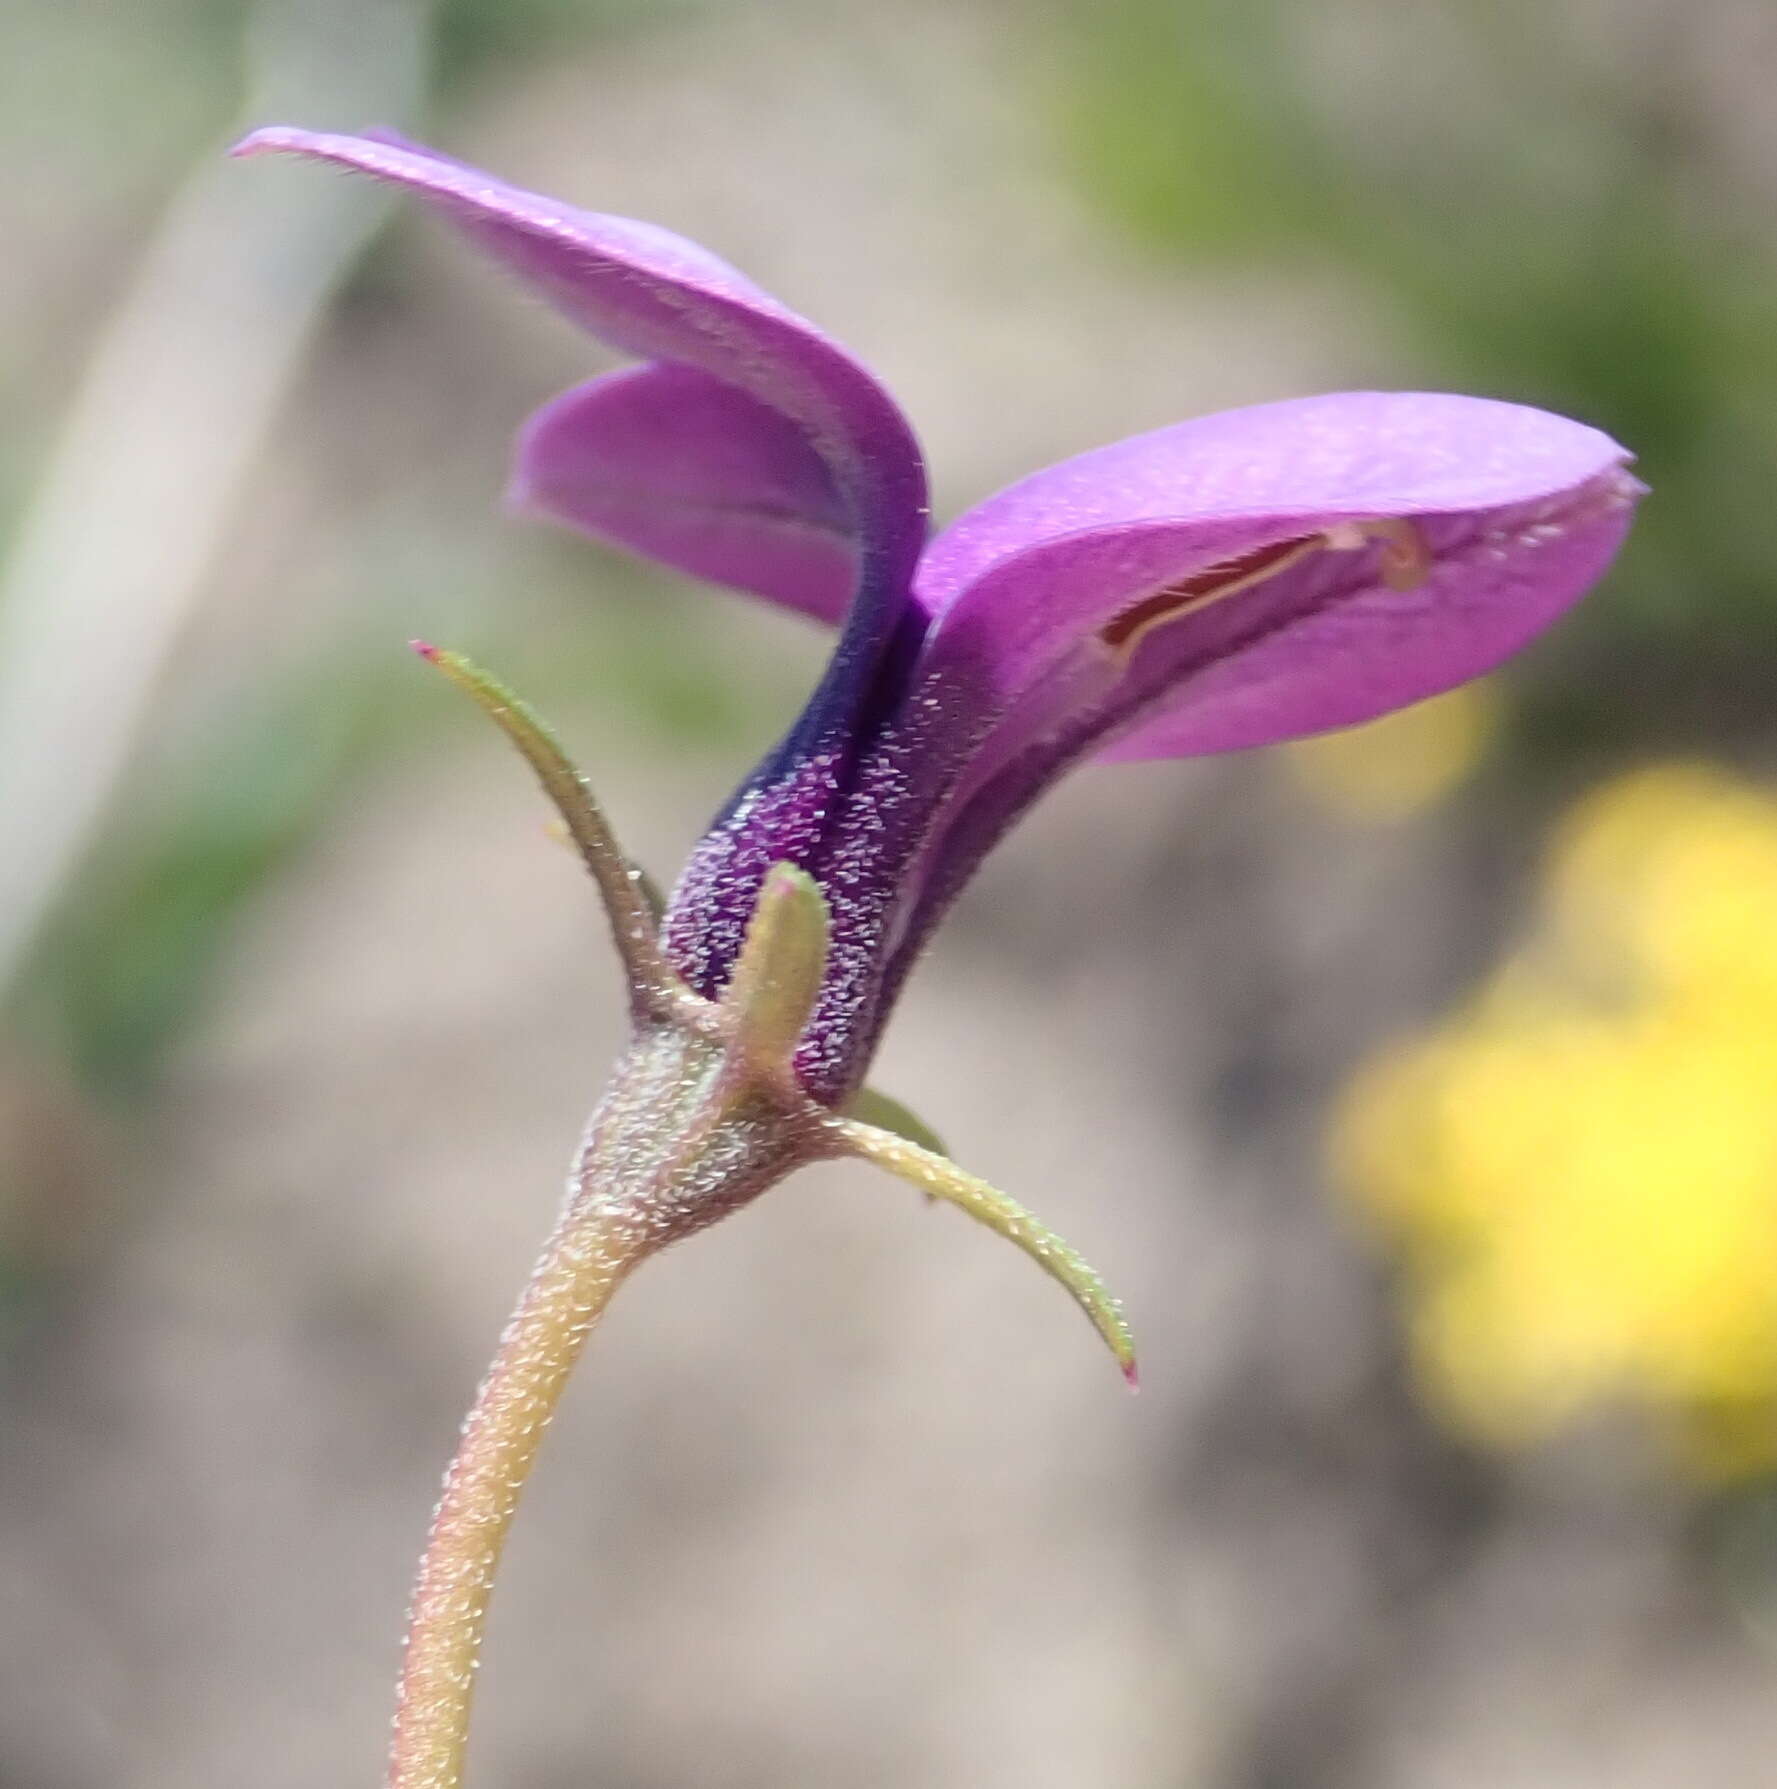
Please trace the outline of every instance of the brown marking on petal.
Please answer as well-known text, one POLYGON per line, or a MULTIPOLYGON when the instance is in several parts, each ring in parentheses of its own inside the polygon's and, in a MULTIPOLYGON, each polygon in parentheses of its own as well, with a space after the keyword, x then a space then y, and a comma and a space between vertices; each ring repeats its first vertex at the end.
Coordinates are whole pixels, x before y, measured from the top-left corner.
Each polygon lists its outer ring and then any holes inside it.
POLYGON ((1154 628, 1267 580, 1320 551, 1357 551, 1374 539, 1382 543, 1377 565, 1383 583, 1392 590, 1406 591, 1422 584, 1432 568, 1431 552, 1420 529, 1406 518, 1382 518, 1341 522, 1313 535, 1272 543, 1208 567, 1141 600, 1099 630, 1098 639, 1125 660, 1154 628))
POLYGON ((1156 627, 1262 581, 1301 561, 1328 544, 1322 534, 1273 543, 1211 566, 1161 590, 1131 607, 1099 630, 1099 639, 1114 651, 1127 655, 1156 627))

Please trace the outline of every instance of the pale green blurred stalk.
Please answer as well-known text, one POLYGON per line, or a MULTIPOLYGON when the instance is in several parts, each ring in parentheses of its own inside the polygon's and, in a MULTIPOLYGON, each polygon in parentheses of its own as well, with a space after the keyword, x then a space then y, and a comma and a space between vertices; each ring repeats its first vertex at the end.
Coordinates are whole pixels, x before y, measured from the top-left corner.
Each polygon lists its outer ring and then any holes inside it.
MULTIPOLYGON (((205 151, 178 188, 105 325, 0 576, 0 993, 10 986, 98 830, 127 767, 160 677, 205 586, 247 477, 272 429, 328 301, 368 244, 384 211, 380 201, 350 184, 293 182, 269 203, 262 172, 249 177, 222 158, 224 139, 205 151)), ((345 126, 411 117, 424 89, 429 7, 427 0, 264 0, 248 20, 245 123, 283 115, 334 119, 345 126)))

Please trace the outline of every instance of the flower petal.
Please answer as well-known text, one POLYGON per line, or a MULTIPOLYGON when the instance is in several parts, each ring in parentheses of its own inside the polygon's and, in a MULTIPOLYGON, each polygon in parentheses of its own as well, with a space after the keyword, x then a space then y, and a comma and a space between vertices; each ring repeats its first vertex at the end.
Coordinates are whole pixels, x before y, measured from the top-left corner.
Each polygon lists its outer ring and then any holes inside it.
POLYGON ((861 543, 865 633, 885 638, 901 609, 926 527, 926 480, 919 449, 901 412, 871 374, 828 338, 703 248, 654 225, 577 210, 404 142, 275 127, 250 134, 235 153, 291 152, 334 163, 416 191, 561 312, 602 340, 639 358, 687 364, 740 391, 800 429, 829 470, 861 543))
POLYGON ((539 410, 521 430, 509 500, 515 508, 551 517, 697 576, 746 590, 832 624, 842 620, 857 583, 859 550, 854 528, 830 470, 801 428, 739 389, 685 364, 657 362, 602 377, 572 389, 539 410))
POLYGON ((1060 538, 1140 522, 1249 518, 1314 511, 1370 515, 1491 508, 1571 487, 1627 454, 1597 430, 1538 409, 1494 400, 1440 393, 1352 392, 1300 398, 1216 413, 1123 440, 1032 474, 966 513, 932 542, 921 570, 920 585, 935 608, 943 608, 999 560, 1060 538))
POLYGON ((1624 451, 1601 432, 1547 413, 1489 400, 1417 393, 1351 393, 1218 414, 1111 446, 1035 475, 967 514, 930 547, 918 591, 940 618, 923 666, 927 677, 970 688, 978 705, 1004 717, 993 755, 1001 759, 1082 706, 1121 710, 1119 725, 1169 700, 1193 706, 1200 695, 1240 709, 1224 726, 1190 722, 1124 740, 1123 755, 1231 749, 1343 724, 1436 692, 1490 667, 1574 601, 1602 570, 1623 535, 1629 492, 1624 451), (1426 562, 1392 578, 1388 528, 1412 523, 1426 562))

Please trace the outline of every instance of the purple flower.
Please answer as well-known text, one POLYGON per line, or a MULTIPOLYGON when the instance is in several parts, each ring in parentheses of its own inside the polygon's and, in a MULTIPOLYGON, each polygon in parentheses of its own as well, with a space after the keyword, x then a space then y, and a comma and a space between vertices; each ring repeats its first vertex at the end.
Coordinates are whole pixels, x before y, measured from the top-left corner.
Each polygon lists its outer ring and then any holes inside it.
POLYGON ((1607 569, 1639 496, 1621 448, 1591 428, 1509 403, 1429 394, 1352 393, 1263 406, 1162 429, 1035 474, 929 539, 924 466, 909 425, 870 374, 827 338, 704 250, 655 227, 557 205, 397 139, 269 129, 246 139, 241 152, 293 151, 412 189, 575 322, 645 364, 564 393, 524 428, 512 492, 519 505, 838 626, 838 646, 807 708, 704 835, 659 921, 579 774, 524 704, 456 654, 421 649, 498 722, 539 776, 600 889, 628 975, 632 1038, 585 1133, 563 1209, 463 1427, 416 1583, 391 1753, 390 1789, 457 1789, 487 1598, 519 1492, 580 1347, 616 1288, 641 1261, 815 1160, 863 1159, 955 1205, 1025 1251, 1070 1292, 1134 1383, 1134 1341, 1118 1304, 1080 1255, 1007 1196, 950 1161, 911 1116, 860 1082, 906 971, 984 854, 1051 781, 1080 759, 1188 756, 1243 748, 1361 721, 1483 673, 1557 617, 1607 569))
POLYGON ((894 996, 937 921, 988 850, 1051 782, 1079 760, 1191 756, 1245 748, 1363 721, 1486 672, 1553 621, 1604 573, 1624 537, 1640 489, 1615 442, 1585 425, 1506 402, 1428 393, 1349 393, 1275 403, 1203 418, 1102 448, 1029 477, 929 538, 925 469, 915 437, 893 400, 849 354, 707 251, 654 226, 575 210, 391 137, 344 137, 277 128, 247 138, 241 153, 291 150, 412 189, 565 315, 643 365, 582 384, 545 406, 522 430, 511 494, 516 503, 703 578, 748 591, 839 627, 837 650, 802 716, 711 825, 669 901, 662 931, 668 958, 693 990, 713 1000, 730 983, 767 871, 785 861, 813 876, 832 917, 826 973, 795 1060, 804 1087, 835 1106, 856 1090, 894 996))

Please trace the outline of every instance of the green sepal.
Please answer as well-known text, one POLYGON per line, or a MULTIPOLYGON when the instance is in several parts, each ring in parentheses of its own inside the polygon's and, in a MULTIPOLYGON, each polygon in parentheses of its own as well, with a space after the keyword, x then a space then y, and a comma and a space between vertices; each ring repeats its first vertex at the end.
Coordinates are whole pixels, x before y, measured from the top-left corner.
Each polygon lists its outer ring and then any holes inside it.
POLYGON ((937 1155, 948 1156, 949 1152, 939 1135, 905 1104, 867 1085, 858 1091, 844 1108, 845 1115, 901 1138, 937 1155))
POLYGON ((657 936, 658 919, 650 901, 647 881, 626 857, 587 782, 542 718, 512 691, 464 655, 415 640, 414 649, 476 703, 524 757, 553 806, 599 891, 624 967, 635 1011, 658 1011, 680 991, 680 982, 661 953, 657 936))
POLYGON ((826 902, 813 878, 792 863, 780 862, 766 872, 736 967, 719 1004, 734 1022, 731 1048, 735 1058, 753 1070, 786 1075, 819 996, 827 962, 830 923, 826 902))
POLYGON ((835 1154, 863 1159, 883 1168, 935 1198, 945 1200, 1016 1245, 1069 1292, 1111 1350, 1132 1389, 1138 1383, 1133 1336, 1119 1303, 1079 1252, 1010 1197, 939 1153, 899 1135, 849 1117, 834 1117, 828 1126, 835 1154))

